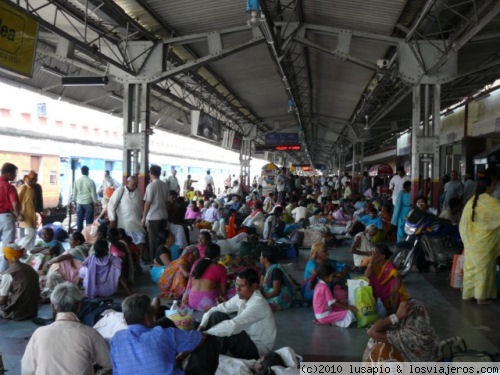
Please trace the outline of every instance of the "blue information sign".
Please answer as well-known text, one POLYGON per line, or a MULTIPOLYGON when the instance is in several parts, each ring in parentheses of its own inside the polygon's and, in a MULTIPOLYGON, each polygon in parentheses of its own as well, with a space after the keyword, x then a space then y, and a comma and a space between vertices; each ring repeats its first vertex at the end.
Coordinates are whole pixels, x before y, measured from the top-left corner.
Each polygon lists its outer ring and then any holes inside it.
POLYGON ((299 144, 298 133, 270 133, 265 136, 265 144, 268 145, 272 146, 279 145, 284 145, 299 144))

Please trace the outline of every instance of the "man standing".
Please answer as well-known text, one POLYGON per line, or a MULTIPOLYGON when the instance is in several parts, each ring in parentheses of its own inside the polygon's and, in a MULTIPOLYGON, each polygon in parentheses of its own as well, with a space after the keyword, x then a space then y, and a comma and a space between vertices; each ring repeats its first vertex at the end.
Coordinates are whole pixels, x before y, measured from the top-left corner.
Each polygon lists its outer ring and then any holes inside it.
POLYGON ((94 206, 97 202, 96 186, 93 180, 88 177, 89 169, 87 166, 81 166, 81 172, 82 176, 78 179, 75 182, 73 190, 73 200, 77 206, 77 231, 81 232, 83 228, 83 221, 85 220, 87 226, 92 224, 94 220, 94 206))
POLYGON ((165 374, 180 375, 184 374, 203 375, 214 374, 218 365, 218 349, 214 342, 205 341, 205 336, 196 331, 183 331, 173 327, 164 328, 160 326, 155 326, 155 313, 149 297, 145 295, 135 294, 126 298, 122 304, 122 310, 129 329, 118 331, 111 340, 111 355, 114 375, 129 374, 165 374), (177 364, 189 351, 193 351, 184 372, 177 364))
POLYGON ((38 182, 38 174, 34 172, 34 177, 32 186, 34 191, 34 205, 36 213, 42 215, 43 211, 43 191, 42 187, 38 182))
POLYGON ((205 183, 206 187, 205 188, 205 196, 209 198, 214 194, 215 190, 214 182, 213 178, 210 174, 210 170, 207 170, 205 177, 205 183))
POLYGON ((98 195, 102 197, 106 188, 110 187, 114 190, 116 190, 120 185, 116 180, 111 177, 110 172, 109 170, 105 170, 104 178, 101 185, 98 190, 98 195))
POLYGON ((450 172, 450 180, 444 187, 445 192, 443 204, 443 209, 449 209, 450 207, 449 203, 452 198, 457 198, 461 200, 464 193, 463 183, 458 179, 458 173, 455 169, 450 172))
POLYGON ((283 167, 280 171, 280 172, 276 178, 276 190, 278 195, 277 198, 277 203, 281 205, 284 201, 285 197, 286 181, 287 181, 286 174, 286 168, 283 167))
POLYGON ((37 272, 30 266, 19 261, 23 254, 23 250, 18 248, 16 244, 8 244, 3 249, 3 255, 9 266, 2 275, 0 286, 0 318, 16 320, 23 320, 36 317, 38 309, 38 304, 40 297, 39 277, 37 272))
POLYGON ((172 173, 168 178, 167 183, 169 191, 172 192, 172 191, 176 193, 176 195, 179 195, 180 191, 180 185, 176 176, 177 172, 175 168, 173 166, 171 171, 172 173))
POLYGON ((193 183, 197 182, 197 180, 193 180, 190 174, 188 174, 187 178, 184 183, 183 190, 184 197, 185 197, 187 201, 191 201, 192 200, 192 196, 191 198, 188 197, 190 193, 191 189, 193 183))
POLYGON ((112 365, 108 345, 104 338, 93 328, 85 325, 78 320, 77 315, 80 305, 81 296, 77 286, 69 282, 65 282, 56 286, 50 297, 51 306, 55 316, 55 322, 47 326, 38 328, 31 336, 22 359, 22 374, 28 375, 33 374, 46 375, 59 374, 94 374, 93 364, 94 362, 105 369, 111 369, 112 365))
POLYGON ((260 292, 258 275, 255 270, 248 268, 239 273, 236 280, 236 295, 229 300, 212 308, 205 313, 199 326, 199 330, 208 334, 219 337, 220 354, 224 354, 228 351, 237 358, 256 359, 272 350, 276 339, 276 325, 273 313, 267 301, 260 292), (228 314, 235 313, 238 314, 231 319, 228 314))
POLYGON ((14 186, 10 184, 11 181, 15 181, 18 169, 13 163, 4 163, 1 170, 0 183, 0 236, 2 241, 2 245, 5 246, 9 243, 14 242, 15 238, 16 228, 15 224, 16 220, 22 221, 22 217, 20 213, 20 206, 17 192, 14 186))
POLYGON ((474 181, 469 173, 466 173, 464 177, 463 192, 463 204, 467 203, 467 202, 474 194, 475 189, 476 185, 475 181, 474 181))
POLYGON ((146 260, 152 262, 158 245, 158 233, 162 230, 166 229, 167 225, 168 213, 167 214, 168 189, 167 184, 160 180, 159 178, 161 174, 161 167, 157 165, 152 165, 150 168, 149 173, 151 181, 146 188, 146 191, 144 197, 144 204, 143 213, 141 221, 141 225, 147 227, 148 237, 148 242, 149 248, 147 254, 146 260))
POLYGON ((18 193, 21 209, 21 214, 24 220, 18 223, 21 230, 21 238, 18 243, 23 249, 30 250, 35 246, 36 234, 36 222, 35 199, 34 182, 36 178, 35 174, 32 170, 24 179, 25 183, 20 188, 18 193))
POLYGON ((110 221, 110 227, 116 227, 123 228, 127 235, 131 237, 134 244, 137 245, 142 255, 144 251, 145 239, 145 233, 143 225, 141 224, 142 208, 142 200, 140 191, 137 189, 138 183, 136 176, 129 176, 126 181, 126 185, 115 190, 109 201, 107 209, 108 217, 110 221))
POLYGON ((399 192, 402 191, 403 187, 403 183, 407 181, 410 181, 410 177, 406 175, 404 168, 405 167, 399 166, 397 169, 397 174, 392 177, 389 183, 389 189, 392 190, 392 201, 394 206, 396 206, 396 203, 399 192))

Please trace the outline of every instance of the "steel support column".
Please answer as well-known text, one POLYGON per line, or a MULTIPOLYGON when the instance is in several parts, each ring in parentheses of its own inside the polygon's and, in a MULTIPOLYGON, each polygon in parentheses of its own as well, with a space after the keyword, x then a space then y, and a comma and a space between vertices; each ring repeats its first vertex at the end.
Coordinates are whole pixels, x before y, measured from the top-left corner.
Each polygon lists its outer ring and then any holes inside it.
POLYGON ((139 188, 142 193, 144 193, 147 182, 149 163, 149 137, 151 134, 149 109, 150 89, 150 85, 146 83, 126 83, 124 85, 124 99, 123 116, 124 134, 123 164, 124 183, 127 176, 134 175, 138 176, 139 188))
POLYGON ((432 182, 430 187, 430 205, 435 208, 439 208, 439 140, 436 132, 440 127, 440 84, 425 84, 423 85, 414 85, 413 90, 412 136, 411 173, 412 188, 411 199, 412 203, 414 202, 419 193, 420 184, 422 184, 423 190, 423 194, 427 196, 429 192, 424 183, 426 178, 431 178, 432 182))
POLYGON ((241 148, 240 153, 240 183, 242 188, 245 192, 249 192, 250 182, 250 172, 251 150, 251 139, 243 139, 241 148))

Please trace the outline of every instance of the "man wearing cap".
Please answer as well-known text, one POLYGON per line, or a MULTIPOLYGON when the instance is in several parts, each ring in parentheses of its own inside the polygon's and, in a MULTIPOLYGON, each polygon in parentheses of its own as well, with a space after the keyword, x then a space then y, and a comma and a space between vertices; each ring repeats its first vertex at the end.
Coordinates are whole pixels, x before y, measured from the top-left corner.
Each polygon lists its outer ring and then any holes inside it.
POLYGON ((39 277, 36 271, 30 266, 20 262, 19 259, 23 256, 23 251, 14 244, 9 244, 3 248, 3 255, 9 266, 2 276, 0 284, 0 318, 16 320, 23 320, 36 317, 38 309, 38 304, 40 297, 39 277))

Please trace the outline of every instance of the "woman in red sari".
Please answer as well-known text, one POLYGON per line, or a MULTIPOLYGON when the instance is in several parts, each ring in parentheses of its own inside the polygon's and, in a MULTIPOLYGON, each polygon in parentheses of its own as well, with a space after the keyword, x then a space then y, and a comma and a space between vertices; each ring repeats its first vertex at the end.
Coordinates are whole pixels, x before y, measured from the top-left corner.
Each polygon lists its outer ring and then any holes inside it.
POLYGON ((391 252, 386 244, 376 244, 374 248, 373 254, 365 272, 365 276, 369 278, 370 284, 372 286, 375 299, 381 299, 388 314, 395 313, 400 302, 408 299, 408 295, 403 285, 398 271, 394 265, 389 259, 391 255, 391 252))

